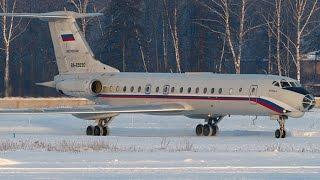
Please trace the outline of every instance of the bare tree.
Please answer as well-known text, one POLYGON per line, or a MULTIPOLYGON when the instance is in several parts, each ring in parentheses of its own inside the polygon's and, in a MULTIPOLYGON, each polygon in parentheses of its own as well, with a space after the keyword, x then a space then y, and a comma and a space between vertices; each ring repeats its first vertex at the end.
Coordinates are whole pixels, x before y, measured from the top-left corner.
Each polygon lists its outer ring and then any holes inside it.
POLYGON ((218 71, 220 74, 222 71, 222 64, 225 54, 226 39, 224 36, 223 43, 221 53, 219 64, 218 71))
MULTIPOLYGON (((228 46, 229 46, 233 58, 236 74, 240 74, 241 72, 241 68, 240 59, 237 58, 242 56, 241 55, 237 55, 235 50, 234 43, 233 38, 232 40, 231 26, 231 22, 229 2, 228 0, 220 0, 222 5, 221 7, 223 12, 223 14, 218 15, 222 17, 223 17, 224 21, 225 29, 225 34, 228 46)), ((244 33, 239 31, 239 35, 244 33)), ((242 16, 241 20, 245 19, 243 17, 245 16, 242 16)), ((241 44, 241 48, 242 50, 242 46, 241 44)), ((243 25, 240 26, 243 27, 243 25)), ((239 40, 240 42, 240 37, 239 40)), ((240 48, 240 45, 239 46, 240 48)))
POLYGON ((138 44, 142 60, 145 72, 148 72, 148 68, 146 62, 145 54, 144 50, 142 46, 142 42, 140 37, 140 33, 136 27, 134 31, 135 33, 135 34, 138 44))
MULTIPOLYGON (((3 45, 3 48, 1 48, 5 53, 5 61, 4 82, 5 89, 4 96, 8 98, 11 94, 10 77, 10 46, 13 41, 17 38, 25 31, 27 26, 26 25, 24 29, 21 29, 21 18, 19 21, 15 21, 14 17, 7 18, 9 17, 3 15, 1 24, 2 24, 3 45)), ((0 3, 0 7, 3 13, 14 13, 16 9, 16 0, 12 1, 6 0, 1 0, 0 3)))
MULTIPOLYGON (((272 30, 270 26, 268 26, 268 74, 271 74, 273 71, 273 66, 272 59, 273 61, 272 46, 272 30)), ((269 19, 268 20, 269 22, 269 19)))
MULTIPOLYGON (((78 13, 87 13, 89 2, 90 4, 91 0, 68 0, 68 2, 72 4, 76 9, 78 13)), ((84 37, 86 34, 86 32, 89 20, 86 18, 82 18, 81 21, 81 26, 84 37)))
POLYGON ((198 1, 211 12, 217 15, 218 20, 208 19, 198 19, 194 22, 205 28, 215 33, 225 36, 227 44, 231 53, 233 60, 236 74, 241 74, 241 61, 242 57, 243 47, 248 39, 249 33, 253 30, 263 26, 265 24, 254 25, 250 25, 248 17, 247 18, 248 10, 255 1, 244 0, 240 0, 240 4, 238 4, 239 8, 237 13, 236 11, 230 7, 234 4, 229 0, 211 0, 213 7, 210 6, 205 3, 198 1), (201 22, 214 22, 222 25, 225 29, 223 32, 217 28, 213 28, 201 22), (234 31, 233 29, 233 25, 231 21, 233 15, 236 15, 239 19, 238 25, 234 31))
POLYGON ((156 67, 156 72, 159 72, 159 60, 158 43, 158 38, 157 23, 157 19, 159 16, 159 11, 157 7, 158 3, 154 3, 153 7, 152 9, 154 13, 153 13, 151 18, 152 24, 152 30, 153 40, 155 47, 155 51, 156 67))
POLYGON ((298 0, 292 1, 294 0, 289 1, 289 3, 293 11, 294 17, 294 21, 293 23, 296 28, 296 34, 295 41, 293 42, 295 49, 295 61, 294 61, 296 66, 297 80, 301 81, 301 68, 302 42, 304 38, 305 38, 313 32, 318 26, 319 28, 318 22, 312 21, 313 16, 319 12, 319 9, 318 0, 298 0))
POLYGON ((281 52, 281 44, 283 44, 282 39, 282 15, 283 17, 282 10, 283 0, 275 0, 272 2, 268 1, 264 1, 274 9, 274 13, 266 12, 268 13, 267 17, 264 15, 262 15, 267 25, 268 30, 269 46, 269 74, 272 67, 271 61, 272 55, 272 37, 274 36, 276 40, 276 54, 275 56, 278 74, 278 75, 282 76, 281 52))
MULTIPOLYGON (((165 73, 168 69, 168 56, 167 43, 168 45, 167 40, 167 27, 166 18, 167 20, 166 13, 167 15, 166 10, 167 9, 163 8, 162 19, 162 39, 163 53, 163 57, 164 69, 165 73)), ((163 2, 164 6, 165 4, 165 0, 163 2)))
POLYGON ((275 0, 275 5, 276 23, 276 37, 277 41, 276 46, 276 58, 278 73, 278 75, 282 76, 281 65, 280 52, 281 34, 281 22, 282 10, 281 12, 282 6, 282 1, 284 0, 275 0))
POLYGON ((174 20, 171 20, 168 7, 167 5, 167 1, 165 0, 163 0, 164 7, 168 21, 169 26, 173 42, 175 51, 175 55, 177 72, 181 73, 181 66, 180 49, 179 42, 178 27, 177 22, 178 24, 178 8, 175 0, 174 5, 174 6, 172 14, 172 19, 174 20))

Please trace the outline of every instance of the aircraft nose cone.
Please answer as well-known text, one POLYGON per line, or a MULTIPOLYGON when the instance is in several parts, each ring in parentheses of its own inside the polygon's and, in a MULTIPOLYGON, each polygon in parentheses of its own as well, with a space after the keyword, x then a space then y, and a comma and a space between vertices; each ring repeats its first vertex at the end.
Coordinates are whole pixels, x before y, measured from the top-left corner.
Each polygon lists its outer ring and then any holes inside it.
POLYGON ((313 95, 309 94, 305 96, 303 100, 302 105, 305 111, 309 111, 315 107, 316 103, 315 97, 313 95))

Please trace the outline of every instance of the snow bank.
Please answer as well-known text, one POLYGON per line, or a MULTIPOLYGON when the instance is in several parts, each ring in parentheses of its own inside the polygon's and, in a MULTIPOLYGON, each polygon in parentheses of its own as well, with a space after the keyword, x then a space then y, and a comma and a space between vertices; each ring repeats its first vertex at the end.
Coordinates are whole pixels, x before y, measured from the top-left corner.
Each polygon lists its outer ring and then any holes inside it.
POLYGON ((25 98, 13 97, 11 98, 4 98, 0 99, 0 108, 32 108, 51 107, 70 106, 77 106, 90 105, 94 103, 84 98, 25 98))
POLYGON ((294 131, 290 132, 291 136, 298 137, 320 137, 320 132, 318 131, 304 131, 292 130, 294 131))
POLYGON ((0 168, 2 166, 6 166, 20 164, 18 162, 7 159, 4 159, 0 158, 0 168))

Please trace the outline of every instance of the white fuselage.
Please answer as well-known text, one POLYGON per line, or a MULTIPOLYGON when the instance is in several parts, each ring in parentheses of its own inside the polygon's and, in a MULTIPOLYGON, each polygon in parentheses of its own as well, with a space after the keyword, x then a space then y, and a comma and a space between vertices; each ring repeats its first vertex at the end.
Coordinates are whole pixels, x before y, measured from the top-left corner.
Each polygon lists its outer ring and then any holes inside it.
POLYGON ((187 106, 192 110, 181 114, 193 118, 204 118, 212 116, 241 115, 270 116, 275 116, 284 115, 292 117, 302 117, 306 109, 301 105, 306 94, 303 94, 281 88, 281 83, 285 82, 297 88, 301 88, 296 80, 285 77, 269 75, 243 75, 225 74, 203 73, 184 73, 180 74, 172 73, 104 73, 106 74, 76 75, 60 75, 55 78, 56 82, 67 79, 73 82, 80 82, 80 86, 83 84, 90 83, 90 80, 97 80, 101 81, 103 86, 101 92, 96 94, 90 94, 87 88, 79 88, 79 90, 71 92, 66 91, 62 92, 71 96, 83 97, 88 98, 100 104, 107 104, 113 106, 121 106, 164 103, 180 103, 187 106), (280 86, 273 85, 277 81, 280 86))

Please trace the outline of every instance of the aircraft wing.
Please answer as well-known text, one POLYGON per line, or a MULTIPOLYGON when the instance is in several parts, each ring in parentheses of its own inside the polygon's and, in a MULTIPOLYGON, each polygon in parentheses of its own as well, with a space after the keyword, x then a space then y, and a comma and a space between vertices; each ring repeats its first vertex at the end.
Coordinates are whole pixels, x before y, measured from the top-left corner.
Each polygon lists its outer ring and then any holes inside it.
POLYGON ((130 106, 117 106, 97 105, 85 106, 69 107, 65 107, 43 108, 37 108, 31 109, 33 108, 21 109, 0 109, 0 115, 3 114, 27 114, 25 115, 32 114, 88 114, 99 114, 122 113, 158 113, 173 112, 171 113, 177 112, 181 112, 190 110, 192 109, 188 108, 184 105, 177 103, 172 103, 168 104, 150 104, 130 106))

